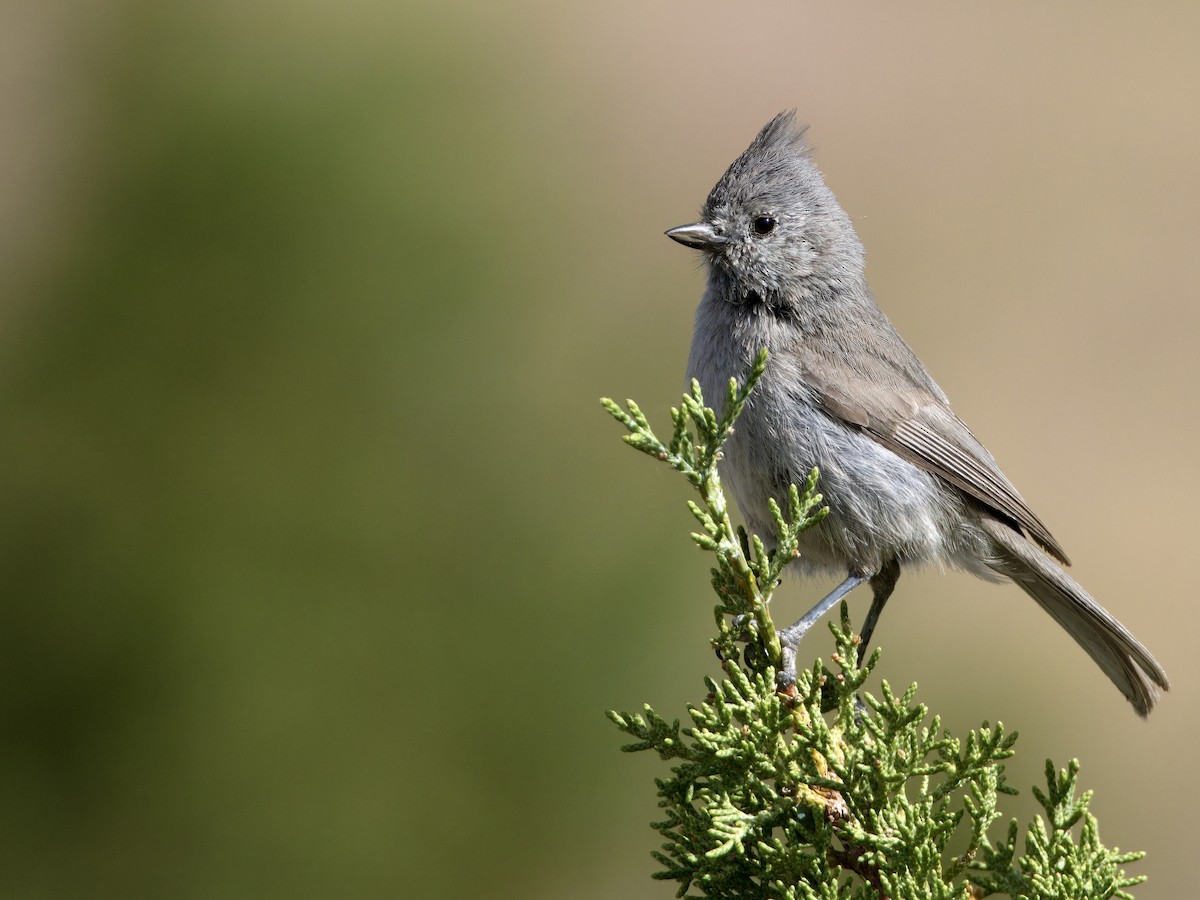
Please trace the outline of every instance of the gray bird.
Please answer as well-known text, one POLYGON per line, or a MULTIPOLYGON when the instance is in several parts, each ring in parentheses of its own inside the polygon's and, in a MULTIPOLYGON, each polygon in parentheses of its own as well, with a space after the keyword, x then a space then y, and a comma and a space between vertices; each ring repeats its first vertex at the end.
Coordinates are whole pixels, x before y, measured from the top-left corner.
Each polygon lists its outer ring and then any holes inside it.
POLYGON ((794 679, 796 647, 812 624, 854 587, 869 581, 875 596, 862 632, 864 648, 903 567, 931 564, 959 568, 991 581, 1013 580, 1074 638, 1144 717, 1169 681, 1155 658, 1054 561, 1070 565, 1062 548, 950 406, 946 396, 877 305, 864 277, 864 251, 850 220, 824 182, 791 112, 784 112, 768 123, 712 189, 698 222, 665 232, 678 243, 703 251, 708 267, 708 284, 697 311, 688 371, 720 409, 730 376, 742 377, 761 347, 770 350, 768 366, 726 446, 721 472, 751 529, 766 539, 775 532, 766 501, 785 498, 790 483, 802 483, 813 466, 820 467, 820 488, 830 511, 824 522, 801 534, 799 568, 808 573, 834 573, 846 579, 797 623, 781 632, 784 654, 783 680, 794 679))

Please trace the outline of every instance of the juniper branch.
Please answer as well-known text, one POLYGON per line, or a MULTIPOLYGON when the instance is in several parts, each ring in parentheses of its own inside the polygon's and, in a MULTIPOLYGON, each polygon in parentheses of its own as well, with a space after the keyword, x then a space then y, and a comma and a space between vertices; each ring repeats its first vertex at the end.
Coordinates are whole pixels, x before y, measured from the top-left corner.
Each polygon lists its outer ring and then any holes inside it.
POLYGON ((769 503, 776 530, 775 551, 768 553, 759 537, 744 544, 738 529, 734 529, 718 468, 724 444, 733 433, 734 424, 766 369, 768 354, 765 349, 758 353, 741 386, 731 377, 721 418, 705 404, 701 385, 694 378, 680 405, 671 409, 673 432, 669 442, 664 443, 654 432, 636 401, 626 400, 627 410, 607 397, 600 403, 631 432, 623 438, 629 445, 664 462, 683 474, 699 493, 701 502, 688 501, 688 507, 702 529, 690 535, 698 546, 715 554, 718 568, 713 571, 714 586, 722 600, 715 612, 720 633, 715 642, 722 652, 733 653, 733 644, 746 623, 753 621, 754 636, 760 639, 770 665, 779 667, 782 649, 766 607, 785 566, 796 557, 800 533, 819 522, 828 513, 816 488, 818 473, 814 467, 802 490, 792 484, 786 499, 786 514, 774 500, 769 503))
POLYGON ((917 700, 915 683, 898 695, 884 679, 876 697, 864 687, 881 659, 879 648, 861 663, 846 604, 830 629, 836 646, 827 663, 818 659, 782 692, 775 687, 781 652, 768 605, 781 573, 796 554, 800 534, 824 518, 816 471, 771 509, 776 532, 773 552, 760 538, 734 529, 718 475, 721 451, 767 364, 764 350, 740 384, 731 379, 723 417, 708 409, 696 381, 672 413, 672 439, 660 441, 637 403, 601 402, 627 429, 626 442, 680 470, 700 496, 688 506, 699 527, 692 541, 715 556, 717 647, 723 678, 706 678, 707 698, 688 708, 689 725, 668 721, 647 705, 637 714, 609 711, 609 718, 633 740, 623 751, 653 750, 673 765, 670 778, 656 781, 664 818, 652 824, 665 841, 653 855, 663 868, 654 877, 677 882, 680 897, 694 889, 711 898, 896 898, 965 900, 997 894, 1032 900, 1085 900, 1132 897, 1126 890, 1145 879, 1127 876, 1122 867, 1142 857, 1105 848, 1088 807, 1091 792, 1077 793, 1078 762, 1060 772, 1047 761, 1047 791, 1033 790, 1044 811, 1026 830, 1025 853, 1018 854, 1018 823, 1011 821, 1002 840, 992 844, 988 831, 1000 817, 999 797, 1014 793, 1003 773, 1018 735, 988 721, 959 741, 917 700), (950 850, 965 821, 966 847, 950 850))

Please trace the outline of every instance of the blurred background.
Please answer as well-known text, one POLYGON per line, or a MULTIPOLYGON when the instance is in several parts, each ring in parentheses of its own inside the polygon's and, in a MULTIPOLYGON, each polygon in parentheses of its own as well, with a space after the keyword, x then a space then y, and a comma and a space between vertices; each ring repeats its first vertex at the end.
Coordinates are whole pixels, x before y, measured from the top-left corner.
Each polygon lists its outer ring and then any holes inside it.
MULTIPOLYGON (((1045 759, 1080 757, 1106 844, 1150 850, 1139 899, 1190 895, 1200 664, 1193 649, 1197 415, 1200 8, 1195 3, 842 6, 789 3, 352 3, 0 4, 0 509, 0 895, 7 897, 670 897, 673 886, 649 881, 658 759, 626 756, 604 710, 652 705, 681 716, 711 670, 708 560, 692 547, 684 481, 624 447, 598 396, 635 397, 662 429, 679 392, 702 271, 662 230, 692 220, 716 178, 774 113, 796 106, 830 184, 859 227, 878 300, 1075 560, 1075 575, 1161 658, 1175 686, 1147 723, 1023 593, 950 573, 904 577, 877 634, 885 678, 909 684, 959 733, 987 718, 1022 731, 1010 773, 1025 818, 1045 759)), ((778 617, 798 616, 827 585, 788 583, 778 617)))

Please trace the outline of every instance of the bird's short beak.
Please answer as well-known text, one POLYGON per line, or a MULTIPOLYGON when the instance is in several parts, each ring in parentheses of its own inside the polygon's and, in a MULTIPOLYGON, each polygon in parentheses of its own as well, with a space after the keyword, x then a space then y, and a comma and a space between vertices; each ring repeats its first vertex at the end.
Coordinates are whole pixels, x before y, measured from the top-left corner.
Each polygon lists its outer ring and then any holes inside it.
POLYGON ((708 223, 701 222, 673 228, 665 232, 668 237, 684 245, 692 248, 711 252, 720 250, 727 241, 726 237, 720 234, 708 223))

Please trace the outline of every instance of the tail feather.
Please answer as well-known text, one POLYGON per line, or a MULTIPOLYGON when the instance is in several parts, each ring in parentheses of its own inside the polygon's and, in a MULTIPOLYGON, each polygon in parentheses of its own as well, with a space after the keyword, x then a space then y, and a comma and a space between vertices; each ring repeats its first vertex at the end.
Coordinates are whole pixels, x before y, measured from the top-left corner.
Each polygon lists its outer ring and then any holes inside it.
POLYGON ((1161 690, 1169 690, 1167 675, 1155 658, 1124 626, 1105 610, 1079 585, 1049 558, 1013 529, 998 520, 989 520, 982 523, 994 542, 995 558, 988 563, 993 570, 1015 582, 1061 625, 1092 658, 1127 698, 1141 716, 1145 717, 1154 706, 1161 690))

